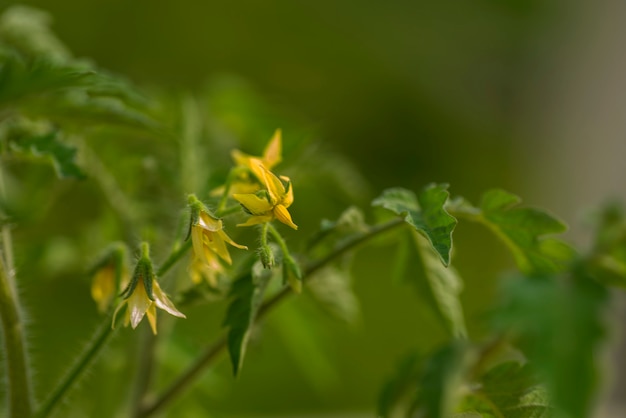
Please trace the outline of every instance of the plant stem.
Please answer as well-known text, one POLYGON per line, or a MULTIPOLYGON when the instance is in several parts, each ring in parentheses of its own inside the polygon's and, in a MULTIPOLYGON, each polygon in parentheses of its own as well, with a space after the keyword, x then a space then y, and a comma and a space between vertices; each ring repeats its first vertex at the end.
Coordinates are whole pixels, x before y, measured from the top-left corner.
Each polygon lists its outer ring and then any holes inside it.
POLYGON ((66 393, 77 380, 83 372, 105 345, 111 335, 113 330, 111 326, 111 317, 110 312, 100 325, 94 336, 89 344, 69 371, 64 377, 59 385, 53 391, 40 407, 35 415, 35 418, 43 418, 49 416, 64 397, 66 393))
MULTIPOLYGON (((35 415, 35 418, 43 418, 48 417, 63 399, 69 389, 73 386, 84 371, 91 363, 106 344, 113 332, 111 324, 111 315, 109 314, 101 323, 96 333, 77 361, 55 389, 52 393, 40 407, 35 415)), ((163 276, 175 265, 190 247, 191 243, 186 243, 175 249, 157 271, 157 276, 163 276)), ((19 415, 20 418, 29 416, 27 415, 19 415)), ((4 302, 1 307, 5 307, 4 302)))
POLYGON ((32 402, 23 324, 20 318, 19 306, 16 292, 9 279, 9 274, 6 269, 5 261, 0 256, 0 315, 2 323, 8 380, 9 416, 15 418, 29 418, 32 413, 32 402))
MULTIPOLYGON (((137 418, 146 418, 157 412, 187 388, 200 374, 205 368, 213 363, 225 349, 227 344, 226 336, 222 335, 214 342, 191 364, 188 369, 159 396, 153 401, 145 405, 137 418)), ((312 263, 304 270, 302 280, 307 280, 319 270, 342 255, 363 243, 387 231, 405 224, 403 219, 397 218, 386 223, 373 227, 368 231, 346 242, 325 257, 312 263)), ((261 319, 266 315, 281 301, 293 292, 290 287, 285 287, 263 303, 257 314, 257 320, 261 319)))

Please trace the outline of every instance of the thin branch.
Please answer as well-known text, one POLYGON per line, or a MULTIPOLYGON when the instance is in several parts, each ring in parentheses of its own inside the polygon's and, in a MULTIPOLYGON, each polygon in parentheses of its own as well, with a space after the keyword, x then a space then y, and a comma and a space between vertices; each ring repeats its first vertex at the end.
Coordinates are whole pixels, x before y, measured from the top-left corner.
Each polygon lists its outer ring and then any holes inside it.
MULTIPOLYGON (((222 335, 214 342, 190 365, 188 369, 159 396, 153 401, 145 405, 138 418, 146 418, 157 412, 174 399, 190 385, 191 385, 204 369, 213 363, 225 349, 227 344, 226 336, 222 335)), ((404 224, 402 219, 398 218, 378 226, 372 227, 369 231, 346 242, 325 257, 311 264, 304 270, 302 281, 308 280, 319 270, 325 266, 361 244, 387 231, 391 230, 404 224)), ((265 301, 258 311, 257 320, 261 319, 292 292, 290 287, 284 287, 281 291, 265 301)))

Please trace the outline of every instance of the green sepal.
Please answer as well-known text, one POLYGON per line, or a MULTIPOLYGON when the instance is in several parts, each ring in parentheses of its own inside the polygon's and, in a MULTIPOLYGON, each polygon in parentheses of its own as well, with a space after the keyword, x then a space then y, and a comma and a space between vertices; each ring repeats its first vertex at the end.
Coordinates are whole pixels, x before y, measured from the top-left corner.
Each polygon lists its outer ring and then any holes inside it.
POLYGON ((447 267, 450 263, 452 244, 452 234, 457 222, 455 218, 448 213, 444 207, 449 197, 448 184, 428 184, 417 197, 412 191, 401 188, 393 188, 384 191, 382 195, 371 203, 375 206, 381 206, 403 217, 404 220, 426 238, 437 253, 442 263, 447 267))

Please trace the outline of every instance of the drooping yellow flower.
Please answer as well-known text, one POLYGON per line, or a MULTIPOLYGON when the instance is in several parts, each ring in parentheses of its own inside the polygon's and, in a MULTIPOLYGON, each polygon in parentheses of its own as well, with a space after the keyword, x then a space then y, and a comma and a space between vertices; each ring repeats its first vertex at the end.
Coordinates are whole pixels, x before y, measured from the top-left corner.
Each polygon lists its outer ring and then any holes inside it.
POLYGON ((156 321, 156 308, 164 310, 170 314, 182 318, 186 318, 186 316, 176 309, 174 305, 167 296, 161 289, 155 278, 152 265, 149 256, 149 248, 147 243, 142 243, 142 255, 138 261, 132 278, 129 284, 122 293, 123 300, 116 309, 113 316, 112 326, 114 326, 117 314, 123 307, 126 307, 125 318, 124 322, 127 327, 130 324, 134 330, 147 313, 149 323, 154 334, 157 334, 156 321))
POLYGON ((99 269, 94 276, 91 287, 91 294, 98 307, 98 309, 101 313, 106 311, 113 299, 117 293, 117 289, 115 273, 115 269, 113 265, 108 265, 99 269))
POLYGON ((251 170, 266 188, 255 193, 241 194, 234 194, 233 198, 239 202, 252 216, 244 223, 237 226, 249 226, 264 223, 276 219, 294 229, 299 228, 292 220, 291 215, 287 209, 294 201, 293 190, 290 179, 284 176, 278 177, 271 172, 258 160, 251 159, 251 170))
POLYGON ((126 260, 126 247, 122 244, 116 244, 107 249, 104 256, 96 266, 94 270, 91 288, 91 295, 98 307, 98 310, 102 313, 106 312, 116 296, 120 293, 120 290, 126 287, 128 283, 128 274, 126 260))
POLYGON ((155 335, 157 334, 156 321, 156 309, 157 307, 176 317, 185 318, 187 317, 179 311, 177 309, 161 289, 157 281, 152 278, 152 294, 154 299, 150 298, 143 280, 137 283, 133 291, 122 302, 117 308, 114 314, 113 323, 114 325, 117 313, 123 306, 127 306, 124 323, 126 327, 130 324, 134 330, 146 314, 152 330, 155 335))
POLYGON ((247 247, 236 243, 224 232, 222 220, 214 217, 205 211, 201 211, 198 216, 197 223, 191 227, 191 235, 194 254, 202 260, 206 260, 208 265, 211 258, 207 254, 217 254, 223 260, 229 264, 232 264, 232 260, 225 243, 227 243, 237 248, 244 249, 248 249, 247 247))

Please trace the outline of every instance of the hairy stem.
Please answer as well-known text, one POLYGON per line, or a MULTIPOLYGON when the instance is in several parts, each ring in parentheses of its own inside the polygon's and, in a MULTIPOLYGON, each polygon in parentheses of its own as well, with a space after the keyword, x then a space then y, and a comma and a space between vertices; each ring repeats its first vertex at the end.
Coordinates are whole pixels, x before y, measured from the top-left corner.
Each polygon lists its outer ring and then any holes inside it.
MULTIPOLYGON (((51 394, 39 408, 35 416, 37 418, 43 418, 48 417, 64 398, 68 391, 75 384, 79 378, 100 352, 105 346, 113 332, 111 324, 111 315, 109 314, 102 322, 93 338, 75 363, 51 394)), ((162 265, 156 271, 157 276, 164 276, 189 249, 191 244, 186 243, 174 249, 162 265)), ((25 418, 29 415, 23 415, 25 418)), ((2 307, 5 307, 3 302, 2 307)))
POLYGON ((23 324, 21 320, 19 306, 15 289, 9 280, 9 274, 6 269, 5 261, 0 256, 0 315, 2 323, 8 382, 9 416, 15 418, 29 418, 32 413, 32 406, 31 389, 29 377, 23 324))
MULTIPOLYGON (((227 338, 223 334, 205 350, 168 388, 153 401, 145 405, 139 418, 145 418, 157 412, 174 399, 198 378, 201 372, 215 361, 227 346, 227 338)), ((368 231, 346 242, 325 257, 312 263, 304 270, 302 280, 308 279, 326 265, 363 243, 381 234, 404 224, 403 220, 398 218, 372 228, 368 231)), ((292 293, 291 288, 285 286, 282 290, 264 302, 258 311, 257 320, 261 319, 266 315, 281 301, 292 293)))
POLYGON ((112 334, 111 319, 110 313, 100 325, 90 342, 78 359, 67 373, 62 379, 60 384, 56 387, 40 407, 35 415, 36 418, 43 418, 49 416, 64 397, 67 392, 82 374, 87 367, 89 366, 96 356, 106 344, 112 334))

